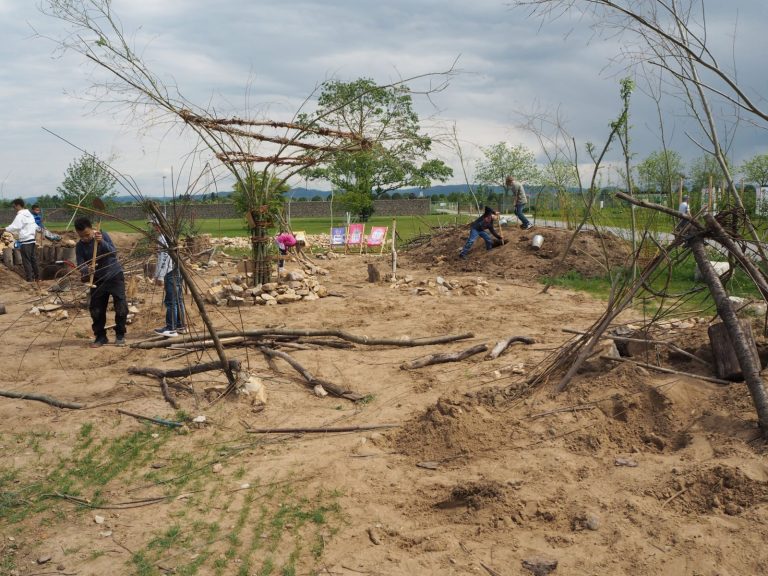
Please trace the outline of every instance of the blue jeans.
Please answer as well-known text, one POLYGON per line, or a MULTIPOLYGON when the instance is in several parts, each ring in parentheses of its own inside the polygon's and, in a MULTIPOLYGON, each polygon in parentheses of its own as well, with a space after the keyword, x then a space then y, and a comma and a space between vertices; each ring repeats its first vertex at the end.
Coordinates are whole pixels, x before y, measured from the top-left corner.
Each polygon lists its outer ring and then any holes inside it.
POLYGON ((185 314, 182 289, 182 283, 180 275, 176 269, 167 272, 164 278, 164 303, 166 307, 166 328, 174 330, 185 326, 184 318, 185 314))
POLYGON ((493 244, 490 235, 484 230, 478 230, 474 228, 471 228, 469 237, 467 241, 462 249, 460 254, 463 256, 466 256, 472 247, 477 238, 480 237, 484 240, 487 250, 491 250, 493 248, 493 244))
POLYGON ((527 205, 523 203, 519 203, 515 205, 515 214, 523 227, 528 227, 530 224, 529 220, 524 216, 523 209, 527 205))

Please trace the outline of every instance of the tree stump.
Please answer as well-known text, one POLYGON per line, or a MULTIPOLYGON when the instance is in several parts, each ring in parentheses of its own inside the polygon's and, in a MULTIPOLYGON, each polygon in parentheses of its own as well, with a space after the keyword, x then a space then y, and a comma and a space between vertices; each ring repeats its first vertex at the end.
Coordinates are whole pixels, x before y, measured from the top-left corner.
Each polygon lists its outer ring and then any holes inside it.
POLYGON ((368 282, 373 283, 377 283, 381 281, 381 273, 377 266, 369 263, 368 266, 368 282))
MULTIPOLYGON (((743 373, 727 330, 724 323, 720 322, 712 325, 708 329, 708 334, 712 351, 715 361, 718 378, 734 381, 739 381, 744 379, 743 373)), ((757 365, 760 366, 760 360, 750 323, 746 320, 740 320, 741 325, 753 356, 757 365)))

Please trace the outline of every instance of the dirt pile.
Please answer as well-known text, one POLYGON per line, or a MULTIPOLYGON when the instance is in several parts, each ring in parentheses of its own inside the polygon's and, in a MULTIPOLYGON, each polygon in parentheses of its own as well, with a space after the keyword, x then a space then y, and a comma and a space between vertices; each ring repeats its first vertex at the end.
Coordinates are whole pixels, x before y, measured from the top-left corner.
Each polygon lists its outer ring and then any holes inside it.
MULTIPOLYGON (((531 230, 509 229, 501 230, 506 243, 486 252, 482 238, 475 242, 467 260, 458 259, 458 254, 468 237, 468 228, 452 228, 437 232, 429 238, 422 238, 412 243, 403 253, 407 262, 426 266, 432 270, 448 273, 471 272, 481 271, 486 274, 508 275, 535 280, 550 275, 566 247, 573 232, 550 227, 537 227, 531 230), (544 237, 543 245, 537 249, 531 246, 532 238, 538 234, 544 237)), ((605 276, 607 264, 612 268, 623 265, 631 250, 624 240, 611 234, 583 230, 571 246, 563 271, 572 271, 587 279, 605 276)))
POLYGON ((768 502, 768 482, 752 479, 739 469, 726 465, 717 465, 710 468, 692 470, 666 482, 655 494, 664 504, 681 511, 689 513, 714 513, 723 512, 731 516, 736 516, 751 508, 768 502))

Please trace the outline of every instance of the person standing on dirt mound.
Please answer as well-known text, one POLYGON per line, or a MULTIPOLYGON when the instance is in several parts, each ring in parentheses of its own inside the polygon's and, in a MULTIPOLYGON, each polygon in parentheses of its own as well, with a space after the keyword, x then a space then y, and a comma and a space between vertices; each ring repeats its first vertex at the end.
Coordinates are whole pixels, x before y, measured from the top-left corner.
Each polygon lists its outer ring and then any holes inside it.
POLYGON ((35 282, 39 291, 41 289, 40 284, 40 279, 36 255, 36 238, 37 226, 34 218, 30 211, 25 208, 25 203, 23 199, 16 199, 11 203, 16 212, 15 218, 11 224, 3 230, 7 232, 18 235, 18 242, 26 280, 28 282, 35 282))
POLYGON ((512 194, 515 209, 515 213, 521 224, 521 229, 526 230, 532 228, 534 226, 526 217, 523 211, 528 202, 526 193, 522 184, 515 181, 513 176, 507 176, 505 180, 505 186, 512 194))
POLYGON ((92 327, 95 338, 90 347, 97 348, 109 343, 106 333, 107 306, 111 294, 115 311, 115 346, 126 346, 125 338, 128 310, 123 269, 117 259, 117 250, 110 237, 106 232, 94 229, 89 218, 80 217, 74 220, 74 226, 79 239, 76 245, 76 259, 82 282, 89 283, 92 274, 93 282, 91 286, 89 309, 92 320, 92 327), (96 261, 95 270, 91 271, 90 267, 94 254, 96 249, 96 261))
POLYGON ((495 231, 493 223, 499 216, 498 212, 485 205, 484 213, 475 220, 470 226, 470 234, 468 239, 459 254, 459 258, 466 259, 474 243, 478 237, 482 237, 486 246, 486 250, 491 250, 494 246, 488 231, 495 237, 503 243, 502 237, 495 231))
POLYGON ((168 248, 168 242, 158 222, 152 219, 147 222, 154 226, 158 244, 157 261, 154 277, 155 285, 164 285, 164 304, 166 308, 165 325, 153 331, 165 337, 174 337, 181 333, 186 333, 182 278, 179 271, 175 266, 168 248))

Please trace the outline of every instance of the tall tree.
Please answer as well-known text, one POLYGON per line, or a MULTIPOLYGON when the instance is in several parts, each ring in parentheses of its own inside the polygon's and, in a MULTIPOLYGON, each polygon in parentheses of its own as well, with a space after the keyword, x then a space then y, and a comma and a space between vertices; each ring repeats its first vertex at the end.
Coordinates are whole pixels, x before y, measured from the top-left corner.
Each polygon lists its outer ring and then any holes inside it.
MULTIPOLYGON (((101 161, 94 154, 84 153, 81 157, 75 160, 68 166, 61 186, 57 187, 58 196, 64 205, 89 205, 96 198, 106 201, 112 200, 116 195, 114 189, 116 180, 101 161)), ((74 218, 74 213, 68 226, 68 228, 74 218)))
POLYGON ((269 214, 273 217, 279 216, 283 210, 285 195, 290 189, 289 185, 283 181, 278 179, 272 179, 268 182, 265 181, 265 176, 263 172, 250 172, 241 179, 235 182, 233 188, 232 200, 238 211, 244 214, 255 208, 252 201, 265 189, 270 190, 265 196, 269 214))
POLYGON ((345 207, 365 220, 373 211, 373 200, 390 191, 408 186, 428 188, 433 180, 445 181, 453 174, 452 169, 437 159, 427 159, 432 145, 431 138, 420 131, 419 118, 412 106, 412 99, 409 89, 402 85, 379 87, 370 79, 362 78, 352 82, 328 81, 322 85, 317 110, 313 115, 302 114, 299 121, 353 134, 362 142, 369 143, 362 149, 350 152, 342 151, 330 155, 316 166, 305 171, 307 178, 328 180, 337 192, 336 198, 345 207))
POLYGON ((712 183, 718 185, 720 180, 724 177, 721 167, 716 158, 710 154, 704 154, 694 160, 691 164, 689 172, 689 178, 691 182, 691 188, 694 193, 706 188, 712 183))
MULTIPOLYGON (((537 182, 540 178, 540 174, 536 165, 534 153, 522 144, 511 146, 504 141, 493 145, 480 148, 484 156, 476 162, 475 173, 476 182, 487 185, 504 187, 506 176, 511 175, 518 181, 525 182, 537 182)), ((508 190, 504 189, 504 204, 505 204, 508 190)))
POLYGON ((748 182, 756 184, 761 187, 768 186, 768 154, 763 154, 761 155, 757 155, 746 161, 744 163, 740 168, 740 172, 748 182))
POLYGON ((651 193, 658 193, 668 195, 676 189, 677 183, 684 170, 684 164, 679 153, 672 150, 652 152, 648 157, 636 166, 638 177, 644 191, 651 193))

